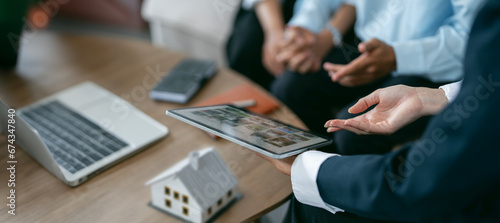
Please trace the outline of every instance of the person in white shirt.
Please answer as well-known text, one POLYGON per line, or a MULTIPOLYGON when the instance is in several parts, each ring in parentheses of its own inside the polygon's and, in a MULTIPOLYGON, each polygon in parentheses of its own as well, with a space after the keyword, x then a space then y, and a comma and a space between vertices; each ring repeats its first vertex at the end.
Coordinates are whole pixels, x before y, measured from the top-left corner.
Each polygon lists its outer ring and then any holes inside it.
MULTIPOLYGON (((285 45, 285 25, 290 19, 293 13, 299 10, 303 0, 243 0, 240 9, 235 18, 233 29, 226 46, 226 55, 229 67, 239 72, 266 89, 269 89, 272 82, 277 77, 284 73, 285 69, 285 63, 278 59, 278 55, 285 45)), ((313 63, 315 71, 321 68, 321 60, 330 49, 324 46, 332 45, 332 37, 329 31, 325 30, 318 35, 321 47, 315 52, 307 52, 307 57, 301 60, 313 63)), ((350 26, 343 25, 350 22, 343 22, 344 18, 349 18, 348 14, 355 12, 340 9, 336 17, 338 21, 334 23, 341 30, 349 31, 350 26)), ((306 68, 310 70, 311 66, 306 68)))
MULTIPOLYGON (((408 125, 423 116, 436 114, 443 110, 446 106, 454 100, 460 91, 462 81, 441 86, 437 89, 421 87, 411 87, 403 85, 399 85, 378 89, 370 94, 358 100, 354 105, 349 108, 349 112, 357 114, 375 106, 374 108, 363 114, 347 120, 333 119, 327 121, 324 125, 328 132, 347 130, 361 135, 380 134, 389 135, 408 125)), ((334 219, 339 222, 389 222, 385 221, 379 221, 350 214, 345 214, 343 209, 327 204, 321 196, 316 183, 320 169, 327 159, 340 155, 316 151, 308 151, 301 154, 282 159, 273 159, 259 153, 253 152, 273 164, 283 174, 290 175, 294 194, 287 218, 284 222, 296 222, 300 218, 308 218, 310 222, 328 222, 334 219), (307 211, 309 209, 311 213, 302 213, 307 211), (336 214, 333 217, 330 213, 336 214), (319 207, 324 210, 314 208, 319 207), (315 217, 312 213, 317 213, 315 217)))

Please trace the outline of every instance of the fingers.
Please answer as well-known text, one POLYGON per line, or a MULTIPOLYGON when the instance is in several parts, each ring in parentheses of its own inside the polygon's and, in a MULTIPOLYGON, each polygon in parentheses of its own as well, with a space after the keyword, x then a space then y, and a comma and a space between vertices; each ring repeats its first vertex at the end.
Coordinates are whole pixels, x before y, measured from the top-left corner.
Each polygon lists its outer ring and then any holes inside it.
POLYGON ((328 133, 330 133, 338 131, 343 130, 342 128, 334 127, 328 127, 327 130, 328 133))
POLYGON ((288 63, 293 56, 314 44, 316 40, 316 35, 307 30, 299 27, 288 27, 285 31, 284 35, 284 39, 280 45, 281 51, 278 55, 276 59, 282 63, 288 63))
POLYGON ((317 40, 317 36, 311 32, 305 29, 300 30, 302 31, 301 35, 305 43, 306 44, 310 45, 314 44, 317 40))
POLYGON ((337 131, 342 130, 346 127, 344 123, 345 123, 346 120, 334 119, 335 120, 330 120, 325 123, 324 127, 327 128, 327 132, 333 132, 337 131))
POLYGON ((299 73, 305 74, 311 71, 315 62, 315 60, 314 55, 310 54, 309 54, 308 58, 302 63, 298 69, 299 73))
POLYGON ((330 132, 334 132, 344 129, 341 127, 345 126, 344 124, 345 120, 341 120, 335 119, 334 120, 330 120, 325 123, 324 127, 327 128, 327 132, 332 133, 330 132))
POLYGON ((297 71, 303 74, 319 70, 319 69, 321 62, 320 60, 312 51, 308 50, 304 50, 296 54, 291 56, 288 60, 287 66, 290 70, 297 71))
POLYGON ((346 125, 343 129, 354 133, 360 135, 368 135, 371 133, 366 131, 365 130, 356 128, 351 126, 346 125))
POLYGON ((277 61, 271 56, 266 56, 264 53, 263 58, 263 64, 266 69, 275 76, 277 76, 281 74, 285 71, 285 65, 277 61))
POLYGON ((296 51, 299 49, 303 48, 307 45, 308 45, 311 40, 308 40, 311 38, 305 37, 301 33, 297 28, 292 27, 286 29, 284 34, 284 38, 280 45, 280 46, 283 50, 284 51, 296 51))
POLYGON ((306 43, 311 44, 315 42, 316 40, 316 34, 313 33, 307 29, 301 28, 303 27, 293 26, 288 26, 285 31, 283 38, 288 44, 294 40, 292 39, 301 38, 306 43))
POLYGON ((366 42, 363 42, 358 45, 358 49, 361 53, 370 52, 374 50, 375 49, 380 46, 380 40, 373 38, 366 42))
POLYGON ((359 125, 352 126, 347 124, 348 123, 361 123, 361 122, 354 120, 350 119, 346 120, 342 120, 334 119, 336 120, 331 120, 326 123, 325 126, 327 128, 327 132, 331 133, 332 132, 340 131, 341 130, 345 130, 353 132, 359 135, 363 135, 370 134, 369 128, 366 129, 354 127, 359 125))
POLYGON ((325 128, 330 127, 339 127, 344 125, 345 120, 337 119, 333 119, 328 121, 327 121, 324 126, 325 128))
POLYGON ((323 65, 323 67, 326 71, 333 72, 337 72, 345 67, 346 65, 335 64, 327 62, 326 61, 323 65))
POLYGON ((262 55, 263 60, 263 64, 266 69, 275 76, 279 76, 281 74, 285 71, 285 67, 284 64, 277 61, 276 60, 275 56, 270 53, 268 53, 265 51, 263 51, 263 57, 262 55))
POLYGON ((283 35, 282 47, 287 47, 295 41, 295 40, 298 36, 299 35, 296 29, 293 28, 295 27, 287 27, 283 35))
POLYGON ((301 52, 293 56, 290 60, 288 64, 289 69, 293 70, 294 71, 298 71, 302 64, 306 63, 309 56, 310 55, 306 52, 301 52))
POLYGON ((291 51, 283 51, 277 54, 275 59, 280 63, 284 63, 284 64, 288 63, 291 58, 295 55, 295 53, 291 51))
POLYGON ((354 119, 350 119, 345 122, 346 127, 345 129, 350 131, 352 131, 348 129, 353 129, 354 131, 358 131, 357 134, 379 134, 388 135, 393 133, 399 129, 397 128, 392 127, 394 126, 389 125, 384 121, 382 121, 375 123, 360 121, 354 119))
POLYGON ((275 64, 268 64, 266 67, 266 69, 268 69, 270 73, 277 77, 278 76, 282 74, 285 70, 285 66, 282 64, 278 62, 273 63, 275 64))
POLYGON ((363 73, 355 75, 350 75, 346 76, 341 79, 339 79, 335 78, 337 72, 338 72, 346 68, 349 65, 344 65, 334 64, 326 62, 323 67, 324 67, 324 69, 328 71, 329 76, 331 77, 333 82, 339 82, 341 85, 350 87, 351 86, 355 86, 360 85, 367 81, 366 80, 365 76, 363 73))
POLYGON ((276 59, 278 62, 283 63, 288 63, 291 59, 293 57, 304 50, 305 49, 305 45, 298 44, 294 44, 286 48, 282 48, 282 50, 277 54, 276 59))
POLYGON ((325 70, 332 71, 332 73, 335 68, 334 74, 330 73, 334 82, 338 82, 343 85, 348 86, 355 86, 359 85, 364 84, 371 81, 373 79, 369 76, 365 77, 354 77, 357 75, 371 75, 375 73, 374 66, 369 66, 372 65, 374 60, 370 57, 368 53, 374 50, 381 45, 381 41, 377 39, 372 39, 369 41, 358 44, 358 50, 363 53, 363 54, 356 59, 351 62, 340 69, 341 67, 336 67, 331 64, 325 64, 324 66, 325 70))
POLYGON ((348 112, 352 114, 356 114, 364 111, 370 107, 371 106, 379 103, 380 102, 379 93, 380 95, 380 90, 377 90, 366 96, 360 99, 352 106, 348 109, 348 112))
POLYGON ((377 125, 372 124, 368 122, 364 122, 351 119, 347 120, 346 120, 345 124, 346 128, 355 129, 358 131, 365 133, 363 134, 368 134, 372 132, 376 132, 377 131, 373 131, 377 129, 377 125))
POLYGON ((305 48, 305 47, 306 46, 299 41, 294 42, 294 43, 287 46, 281 47, 281 49, 277 56, 276 55, 276 60, 282 63, 285 63, 289 61, 291 57, 292 57, 296 54, 301 51, 305 48))
POLYGON ((336 82, 343 78, 347 76, 354 75, 362 73, 369 64, 369 61, 367 55, 363 54, 353 61, 345 66, 344 68, 338 71, 333 75, 332 79, 335 83, 336 82))
POLYGON ((284 39, 281 44, 281 52, 276 55, 276 60, 280 63, 286 64, 291 70, 298 71, 302 73, 306 73, 312 70, 318 70, 319 64, 314 60, 310 60, 305 57, 315 57, 313 54, 312 56, 309 48, 313 45, 316 40, 316 35, 307 30, 299 27, 288 27, 285 32, 284 39))
POLYGON ((372 66, 373 60, 367 53, 372 51, 376 48, 380 46, 381 42, 376 39, 371 39, 370 41, 361 43, 358 46, 359 51, 363 53, 363 54, 353 61, 345 66, 343 69, 337 70, 337 73, 331 74, 333 82, 338 82, 342 85, 347 86, 356 86, 368 83, 368 82, 372 81, 371 75, 375 72, 374 70, 374 66, 372 66), (363 74, 365 76, 359 76, 363 74))
POLYGON ((307 57, 303 60, 301 64, 298 68, 298 72, 304 74, 312 72, 315 72, 319 70, 321 65, 321 61, 313 52, 309 51, 307 57))
POLYGON ((327 62, 326 61, 323 65, 323 69, 327 70, 329 75, 332 79, 333 82, 333 77, 337 71, 338 72, 340 70, 344 69, 344 68, 346 65, 335 64, 327 62))

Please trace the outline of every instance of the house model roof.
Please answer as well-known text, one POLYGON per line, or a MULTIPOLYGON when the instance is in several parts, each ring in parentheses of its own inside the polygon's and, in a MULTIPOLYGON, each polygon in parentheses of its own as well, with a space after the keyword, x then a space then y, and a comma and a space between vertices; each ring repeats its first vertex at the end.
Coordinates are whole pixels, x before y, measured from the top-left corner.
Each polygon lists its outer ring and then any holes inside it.
POLYGON ((146 185, 150 185, 165 179, 172 177, 177 177, 182 181, 189 191, 191 195, 204 210, 215 203, 231 189, 233 189, 237 184, 237 180, 232 173, 216 150, 211 147, 198 151, 191 152, 188 157, 184 159, 162 173, 147 182, 146 185))

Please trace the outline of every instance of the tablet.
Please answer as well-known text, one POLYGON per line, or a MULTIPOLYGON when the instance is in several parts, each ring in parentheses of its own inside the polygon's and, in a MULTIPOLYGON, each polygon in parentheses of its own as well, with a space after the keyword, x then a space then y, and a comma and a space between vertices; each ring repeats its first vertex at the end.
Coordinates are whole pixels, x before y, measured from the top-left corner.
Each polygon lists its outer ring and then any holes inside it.
POLYGON ((211 133, 272 158, 279 159, 298 154, 307 150, 317 148, 328 145, 332 143, 332 139, 307 131, 303 130, 263 116, 255 114, 240 108, 235 107, 231 105, 217 105, 213 106, 195 107, 167 110, 166 114, 172 117, 211 133))

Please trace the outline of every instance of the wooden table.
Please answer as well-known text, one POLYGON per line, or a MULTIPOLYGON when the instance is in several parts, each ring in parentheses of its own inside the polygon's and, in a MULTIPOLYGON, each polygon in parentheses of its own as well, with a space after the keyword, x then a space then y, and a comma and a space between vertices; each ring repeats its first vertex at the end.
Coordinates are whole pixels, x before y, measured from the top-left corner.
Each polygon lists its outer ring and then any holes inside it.
MULTIPOLYGON (((276 171, 271 165, 254 155, 248 150, 226 140, 213 140, 196 128, 166 116, 164 110, 183 107, 183 105, 152 101, 148 96, 149 91, 157 81, 162 76, 185 56, 168 50, 155 48, 150 43, 138 40, 107 37, 72 35, 47 32, 37 32, 25 42, 20 52, 20 60, 16 71, 0 74, 0 98, 11 107, 18 108, 71 86, 87 80, 92 81, 120 96, 170 129, 170 134, 155 145, 114 166, 83 184, 75 188, 68 187, 45 169, 37 162, 19 148, 16 153, 17 164, 16 177, 16 217, 7 214, 7 146, 7 140, 4 134, 0 136, 0 222, 177 222, 179 221, 148 206, 150 199, 150 188, 144 185, 145 182, 187 156, 189 152, 214 145, 239 180, 238 190, 244 195, 243 199, 237 202, 218 218, 215 222, 245 222, 254 220, 283 203, 291 193, 290 178, 276 171)), ((198 102, 248 80, 232 71, 221 68, 218 73, 187 106, 198 102)), ((279 110, 272 113, 272 117, 299 127, 305 128, 297 117, 282 105, 279 110)))

